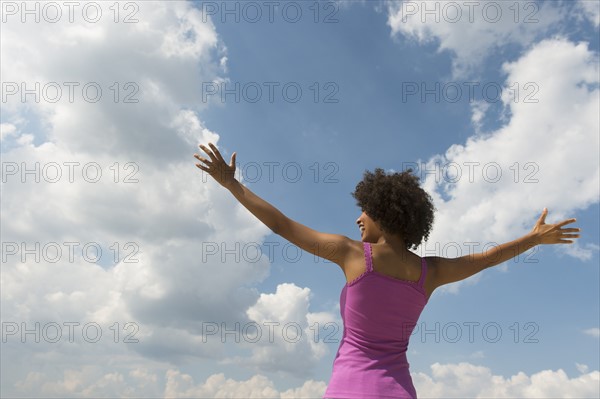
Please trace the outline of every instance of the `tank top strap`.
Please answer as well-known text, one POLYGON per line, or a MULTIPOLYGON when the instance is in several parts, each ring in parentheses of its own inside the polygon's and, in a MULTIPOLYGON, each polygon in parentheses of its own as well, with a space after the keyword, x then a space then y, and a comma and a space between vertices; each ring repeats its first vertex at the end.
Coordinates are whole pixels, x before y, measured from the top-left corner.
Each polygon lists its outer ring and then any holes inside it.
POLYGON ((421 258, 421 274, 420 278, 418 282, 418 286, 423 287, 427 272, 427 267, 426 263, 425 258, 421 258))
POLYGON ((364 241, 363 246, 365 259, 366 267, 366 271, 368 272, 372 272, 373 270, 372 261, 372 257, 371 244, 364 241))

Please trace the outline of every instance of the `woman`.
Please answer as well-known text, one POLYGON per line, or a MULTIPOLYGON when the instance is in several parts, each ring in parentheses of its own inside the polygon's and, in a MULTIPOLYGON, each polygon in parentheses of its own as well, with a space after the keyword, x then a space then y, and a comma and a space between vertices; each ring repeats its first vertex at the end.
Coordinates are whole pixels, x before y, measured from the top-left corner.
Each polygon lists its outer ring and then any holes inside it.
POLYGON ((544 210, 531 232, 522 237, 479 254, 473 254, 453 259, 434 257, 421 258, 411 251, 428 238, 433 221, 434 208, 429 195, 420 187, 418 178, 408 171, 386 175, 382 169, 376 169, 374 173, 367 172, 353 194, 363 212, 356 221, 361 232, 361 242, 341 235, 318 232, 288 218, 277 209, 251 192, 234 178, 236 153, 232 154, 230 165, 226 164, 217 148, 210 142, 209 147, 199 145, 210 159, 193 154, 202 164, 195 165, 209 174, 220 184, 231 192, 237 200, 274 232, 306 251, 339 264, 347 280, 340 297, 340 305, 344 328, 343 336, 334 362, 332 375, 324 398, 416 398, 416 392, 411 379, 406 354, 409 338, 423 309, 432 293, 439 286, 465 279, 487 268, 504 262, 539 244, 572 243, 580 229, 562 227, 576 221, 571 218, 555 224, 545 224, 547 209, 544 210))

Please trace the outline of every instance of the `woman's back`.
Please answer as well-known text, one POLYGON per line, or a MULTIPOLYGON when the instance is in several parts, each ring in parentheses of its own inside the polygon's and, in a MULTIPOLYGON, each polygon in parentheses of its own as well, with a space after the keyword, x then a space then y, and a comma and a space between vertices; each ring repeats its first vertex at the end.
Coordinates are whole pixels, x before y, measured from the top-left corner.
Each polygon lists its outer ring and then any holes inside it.
MULTIPOLYGON (((344 326, 343 336, 334 362, 332 376, 324 397, 329 398, 341 397, 348 398, 415 398, 416 393, 410 376, 406 353, 410 336, 427 301, 426 295, 423 285, 427 272, 426 262, 421 260, 421 267, 416 281, 395 278, 382 272, 389 272, 385 266, 380 270, 374 269, 371 255, 372 247, 370 243, 363 243, 365 266, 362 273, 344 286, 340 298, 340 311, 344 326)), ((398 275, 405 276, 410 273, 398 275)))

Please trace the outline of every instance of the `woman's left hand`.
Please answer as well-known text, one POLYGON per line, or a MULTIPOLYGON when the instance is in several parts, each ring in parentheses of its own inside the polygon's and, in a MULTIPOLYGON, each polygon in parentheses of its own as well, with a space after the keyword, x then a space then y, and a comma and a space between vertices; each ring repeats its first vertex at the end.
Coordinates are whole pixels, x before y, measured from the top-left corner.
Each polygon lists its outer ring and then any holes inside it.
POLYGON ((568 244, 573 243, 573 239, 579 238, 580 229, 571 227, 567 228, 562 227, 576 221, 575 218, 564 220, 556 224, 546 224, 545 219, 548 213, 547 207, 546 209, 545 207, 540 217, 536 223, 530 234, 535 238, 537 244, 568 244))

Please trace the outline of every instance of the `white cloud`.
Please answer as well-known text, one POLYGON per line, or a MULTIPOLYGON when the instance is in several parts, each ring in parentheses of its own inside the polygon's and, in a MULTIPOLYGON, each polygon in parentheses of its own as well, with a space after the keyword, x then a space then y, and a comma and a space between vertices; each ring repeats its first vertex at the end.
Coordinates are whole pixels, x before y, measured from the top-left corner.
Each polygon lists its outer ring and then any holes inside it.
POLYGON ((199 397, 228 398, 270 398, 274 397, 278 394, 272 382, 262 375, 256 375, 245 381, 236 381, 232 379, 226 379, 223 373, 211 375, 204 384, 195 386, 192 379, 189 375, 183 374, 177 371, 170 370, 167 374, 167 379, 164 397, 199 397))
POLYGON ((581 372, 583 374, 587 373, 589 369, 589 367, 588 366, 584 364, 576 363, 576 366, 579 372, 581 372))
MULTIPOLYGON (((247 287, 266 278, 270 266, 266 256, 250 260, 240 256, 223 258, 224 250, 246 242, 260 243, 270 232, 213 181, 204 182, 192 156, 198 142, 219 141, 219 136, 204 125, 198 114, 204 107, 199 89, 202 81, 217 79, 224 54, 212 23, 204 23, 191 2, 141 2, 136 24, 115 24, 109 16, 94 24, 82 21, 56 23, 21 23, 19 15, 2 24, 2 82, 25 83, 28 89, 40 84, 39 103, 30 94, 23 102, 19 92, 3 102, 2 122, 3 166, 15 167, 8 175, 3 169, 2 204, 2 244, 15 243, 16 253, 2 260, 2 322, 19 328, 2 347, 2 395, 132 396, 156 389, 155 376, 168 362, 218 358, 224 347, 202 342, 202 321, 247 321, 246 309, 259 298, 256 289, 247 287), (81 87, 87 83, 101 87, 103 94, 98 103, 83 100, 81 87), (103 334, 99 342, 88 343, 81 330, 86 323, 97 323, 103 334), (22 257, 19 247, 23 241, 29 250, 37 244, 48 251, 22 257), (55 324, 62 328, 62 339, 53 344, 45 336, 55 324), (59 92, 42 89, 54 81, 64 90, 59 100, 50 101, 59 92), (88 365, 108 363, 116 358, 123 368, 115 370, 88 365), (77 323, 73 342, 68 342, 66 323, 77 323), (79 83, 71 100, 65 82, 79 83), (40 332, 22 337, 20 327, 36 330, 40 332), (44 364, 52 364, 54 375, 43 375, 44 364), (124 103, 124 96, 132 95, 138 102, 124 103), (93 260, 98 248, 103 252, 99 261, 93 260), (123 342, 128 336, 140 342, 127 344, 123 342), (115 87, 119 87, 119 101, 114 101, 115 87), (38 170, 23 176, 23 161, 27 170, 38 170), (89 253, 81 252, 88 243, 89 253)), ((103 3, 104 15, 112 16, 111 4, 103 3)))
MULTIPOLYGON (((472 103, 472 121, 476 134, 463 145, 452 145, 444 155, 435 156, 421 166, 421 176, 438 209, 435 226, 429 242, 419 249, 426 256, 433 253, 449 257, 459 256, 474 251, 478 252, 526 232, 533 224, 545 205, 557 221, 598 201, 598 181, 600 176, 597 163, 598 133, 598 70, 597 55, 590 51, 586 43, 572 43, 560 37, 535 42, 572 11, 583 10, 592 20, 597 12, 597 2, 580 1, 572 10, 557 2, 526 3, 529 13, 521 12, 519 18, 533 17, 535 23, 515 23, 515 4, 503 2, 473 8, 453 2, 435 2, 389 1, 388 6, 388 22, 393 34, 415 39, 420 43, 438 42, 438 51, 449 50, 452 56, 454 77, 477 77, 480 64, 495 50, 517 43, 527 51, 516 60, 501 67, 507 76, 502 93, 505 125, 495 131, 483 131, 483 120, 490 109, 490 104, 479 100, 472 103), (482 11, 502 8, 498 21, 492 22, 491 14, 482 11), (571 159, 582 159, 577 169, 566 167, 571 159), (423 170, 439 170, 438 175, 426 174, 423 170), (498 172, 502 173, 500 181, 495 181, 498 172), (562 199, 569 192, 567 202, 562 199), (467 39, 476 36, 476 41, 467 39)), ((595 244, 576 244, 563 248, 564 253, 582 260, 588 260, 599 250, 595 244)), ((462 284, 476 283, 482 276, 476 275, 463 282, 443 287, 442 291, 456 292, 462 284)), ((521 255, 522 262, 535 255, 529 253, 521 255)))
POLYGON ((591 259, 595 253, 599 252, 600 246, 593 243, 588 243, 581 245, 577 242, 573 243, 573 245, 570 245, 565 248, 565 252, 569 255, 579 259, 583 261, 586 261, 591 259))
POLYGON ((3 104, 3 117, 20 129, 20 122, 37 120, 41 127, 36 134, 44 141, 50 141, 66 150, 97 155, 101 153, 138 160, 143 158, 157 162, 173 161, 189 151, 188 142, 173 137, 175 132, 170 125, 184 107, 201 109, 205 106, 199 89, 203 82, 216 79, 220 70, 218 55, 223 50, 210 19, 204 24, 199 11, 188 2, 177 1, 163 4, 136 3, 138 10, 134 15, 139 23, 115 23, 108 3, 102 5, 104 18, 96 23, 87 23, 79 14, 73 23, 63 18, 59 23, 35 22, 32 18, 22 23, 19 15, 7 17, 7 22, 3 23, 2 58, 13 62, 2 62, 3 84, 10 85, 11 90, 3 104), (36 94, 28 94, 23 102, 23 89, 33 90, 36 94))
POLYGON ((321 398, 325 391, 327 386, 325 382, 321 381, 307 380, 301 387, 295 388, 290 389, 280 393, 280 397, 283 399, 302 398, 321 398))
POLYGON ((244 381, 237 381, 232 379, 228 379, 221 373, 211 375, 203 384, 195 385, 192 377, 174 370, 167 371, 167 383, 164 395, 167 397, 200 397, 223 398, 296 398, 319 397, 325 392, 326 386, 325 382, 311 380, 305 381, 303 385, 297 388, 289 389, 283 392, 279 392, 275 387, 272 381, 262 375, 255 375, 244 381))
POLYGON ((128 382, 121 373, 117 372, 100 373, 99 367, 85 366, 80 369, 70 369, 64 370, 63 375, 55 380, 48 379, 49 376, 38 372, 32 372, 27 375, 25 379, 16 383, 16 387, 24 392, 30 392, 31 386, 35 386, 39 389, 39 393, 44 396, 73 397, 86 397, 111 396, 115 397, 120 396, 129 396, 134 394, 134 389, 126 383, 128 382))
POLYGON ((482 120, 490 107, 490 103, 485 101, 474 101, 471 105, 472 111, 472 115, 471 120, 476 131, 479 135, 481 132, 482 124, 482 120))
POLYGON ((600 336, 600 328, 597 327, 593 328, 587 329, 583 331, 584 333, 593 337, 599 338, 600 336))
POLYGON ((199 142, 198 138, 201 137, 201 142, 204 143, 211 142, 216 143, 220 137, 216 133, 212 132, 204 127, 193 111, 189 110, 181 110, 174 119, 171 127, 177 129, 177 134, 191 146, 189 147, 195 147, 199 142))
MULTIPOLYGON (((261 374, 256 374, 246 379, 227 378, 224 373, 211 374, 202 382, 196 382, 192 376, 178 369, 170 368, 164 371, 164 379, 143 367, 125 373, 120 371, 105 373, 98 366, 86 366, 81 369, 66 369, 61 375, 56 377, 40 372, 30 372, 25 379, 16 383, 17 387, 39 386, 41 392, 47 395, 60 396, 95 397, 107 394, 117 397, 129 396, 200 397, 225 398, 297 398, 320 397, 325 393, 327 382, 309 379, 298 386, 281 391, 272 380, 261 374), (157 384, 157 380, 165 382, 157 384)), ((415 372, 411 374, 419 397, 438 398, 492 397, 499 398, 519 398, 561 397, 594 398, 600 393, 600 371, 588 371, 588 365, 576 364, 581 375, 571 378, 562 370, 544 370, 528 375, 522 371, 508 378, 493 374, 489 368, 463 362, 456 364, 431 364, 431 373, 415 372)))
POLYGON ((0 141, 4 141, 7 137, 16 135, 16 126, 12 124, 8 123, 3 123, 1 124, 0 125, 0 141))
MULTIPOLYGON (((481 251, 494 245, 514 239, 530 230, 545 206, 549 209, 548 224, 573 216, 576 211, 598 202, 600 172, 597 160, 599 143, 598 100, 598 70, 597 55, 590 51, 586 43, 574 43, 558 37, 541 41, 515 62, 503 64, 503 68, 508 75, 504 86, 531 83, 537 86, 536 102, 525 102, 522 96, 518 101, 508 95, 503 95, 502 100, 507 112, 511 112, 510 120, 497 130, 468 138, 467 143, 453 145, 442 155, 436 156, 426 162, 427 170, 439 169, 438 175, 421 173, 424 188, 431 194, 438 210, 433 230, 428 243, 422 245, 420 249, 425 256, 434 253, 442 256, 453 257, 481 251), (577 159, 577 168, 570 167, 572 159, 577 159)), ((565 253, 587 260, 595 247, 586 245, 565 253)), ((459 282, 442 288, 455 291, 463 283, 459 282)), ((526 263, 529 255, 523 254, 515 261, 526 263)), ((475 282, 481 275, 476 275, 465 282, 475 282)), ((542 246, 539 250, 549 250, 542 246)))
POLYGON ((334 316, 330 312, 309 313, 310 289, 297 287, 294 283, 278 284, 275 294, 261 294, 256 303, 248 308, 247 315, 254 327, 247 329, 252 332, 252 336, 244 340, 251 343, 241 345, 251 347, 252 356, 248 357, 237 356, 224 359, 223 364, 237 364, 263 371, 286 373, 294 376, 307 378, 311 376, 318 362, 328 351, 323 339, 323 331, 331 327, 328 323, 336 323, 334 316))
POLYGON ((540 37, 564 17, 565 10, 553 2, 520 3, 504 2, 451 2, 437 1, 433 2, 413 1, 388 1, 388 23, 392 31, 392 36, 399 35, 415 40, 420 44, 435 42, 439 44, 438 52, 451 51, 454 77, 467 76, 477 72, 477 69, 486 58, 505 45, 516 44, 525 47, 540 37))
POLYGON ((593 398, 600 396, 600 371, 593 371, 570 379, 563 370, 545 370, 535 373, 530 376, 522 372, 508 378, 493 374, 489 368, 466 363, 452 364, 442 364, 436 363, 431 366, 431 374, 421 373, 413 373, 412 377, 419 397, 436 398, 459 398, 472 397, 483 398, 487 397, 502 398, 539 398, 543 397, 586 398, 593 398))
POLYGON ((583 12, 584 16, 590 20, 595 26, 597 29, 600 25, 600 3, 596 0, 578 0, 577 4, 583 12))

